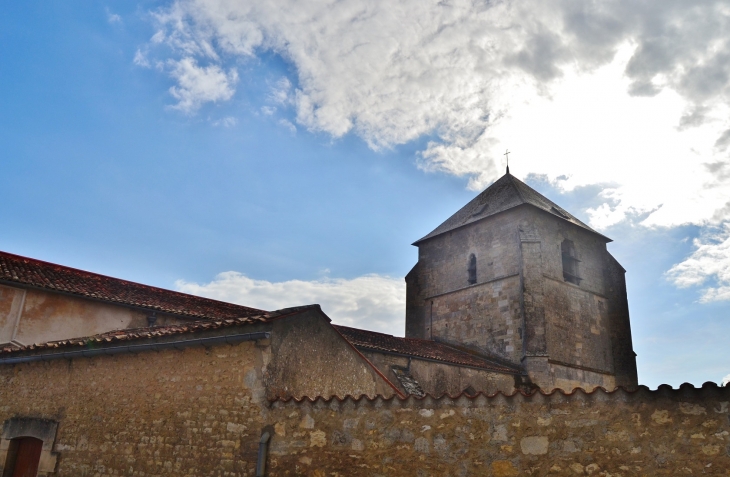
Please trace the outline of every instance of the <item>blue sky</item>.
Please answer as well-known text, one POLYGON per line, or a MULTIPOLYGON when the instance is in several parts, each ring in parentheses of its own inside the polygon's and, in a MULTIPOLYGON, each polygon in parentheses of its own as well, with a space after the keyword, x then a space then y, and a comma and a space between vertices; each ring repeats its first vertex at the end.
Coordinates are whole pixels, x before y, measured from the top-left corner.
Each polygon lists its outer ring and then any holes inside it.
MULTIPOLYGON (((710 22, 703 29, 687 20, 686 31, 706 33, 685 41, 688 50, 651 58, 659 43, 675 41, 662 27, 684 14, 673 6, 642 14, 655 22, 586 22, 582 30, 570 2, 556 2, 562 17, 527 13, 506 1, 470 12, 466 1, 446 13, 427 3, 411 19, 429 31, 389 26, 376 2, 307 2, 294 15, 287 1, 245 5, 233 16, 216 0, 176 2, 80 2, 7 4, 0 14, 0 138, 2 146, 2 250, 136 281, 269 308, 320 301, 336 322, 402 334, 402 278, 416 261, 416 249, 409 244, 429 232, 503 172, 503 149, 510 147, 512 172, 616 241, 608 247, 626 269, 640 381, 646 385, 717 382, 730 372, 728 265, 728 154, 723 141, 728 125, 728 75, 720 60, 728 48, 727 9, 722 2, 698 2, 696 17, 710 22), (520 19, 517 30, 500 25, 510 15, 520 19), (492 31, 481 44, 474 31, 492 31), (477 46, 492 54, 472 54, 477 46)), ((583 12, 584 17, 623 18, 627 3, 606 1, 604 12, 583 12)))

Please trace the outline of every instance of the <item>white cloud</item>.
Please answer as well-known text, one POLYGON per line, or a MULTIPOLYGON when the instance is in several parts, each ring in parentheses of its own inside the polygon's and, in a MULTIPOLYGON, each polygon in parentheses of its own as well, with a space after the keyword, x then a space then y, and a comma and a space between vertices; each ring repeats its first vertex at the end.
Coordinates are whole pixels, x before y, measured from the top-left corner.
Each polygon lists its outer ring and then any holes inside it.
POLYGON ((279 119, 278 124, 288 130, 290 134, 294 135, 295 133, 296 135, 297 130, 296 126, 291 122, 285 119, 279 119))
MULTIPOLYGON (((427 136, 434 138, 420 154, 419 167, 470 178, 469 187, 479 190, 503 173, 503 150, 513 150, 512 170, 516 175, 541 174, 566 191, 584 185, 603 185, 602 203, 587 211, 593 227, 604 228, 628 219, 650 226, 720 226, 730 219, 730 90, 730 6, 726 0, 699 0, 692 2, 609 0, 594 3, 571 0, 474 2, 470 0, 328 0, 245 2, 222 0, 178 0, 154 14, 159 28, 148 45, 173 54, 177 86, 171 89, 180 110, 191 114, 204 102, 230 99, 237 79, 234 69, 224 73, 226 65, 272 51, 291 63, 293 77, 280 80, 271 90, 265 116, 279 109, 293 109, 298 126, 339 137, 354 132, 377 151, 427 136), (200 69, 196 60, 211 65, 200 69)), ((679 287, 693 280, 716 280, 718 284, 707 289, 701 300, 714 301, 730 296, 730 282, 719 267, 701 268, 707 260, 730 265, 730 248, 714 242, 698 242, 698 250, 668 273, 679 287)))
POLYGON ((727 386, 729 383, 730 385, 730 374, 728 374, 722 379, 721 384, 723 386, 727 386))
POLYGON ((405 328, 405 283, 403 279, 396 279, 380 275, 367 275, 348 280, 327 278, 311 281, 293 280, 281 282, 273 282, 262 280, 255 280, 237 272, 225 272, 216 276, 214 280, 208 283, 201 284, 177 280, 176 289, 183 292, 267 310, 273 310, 294 306, 317 303, 321 305, 324 312, 338 324, 403 336, 405 328))
POLYGON ((700 301, 704 302, 723 301, 730 300, 730 224, 725 224, 722 228, 699 239, 694 239, 695 250, 688 258, 672 267, 667 273, 669 279, 676 285, 683 288, 703 285, 710 280, 716 284, 704 289, 700 301))
POLYGON ((292 102, 292 98, 290 96, 292 85, 288 78, 282 76, 271 89, 270 93, 269 98, 272 102, 282 105, 288 104, 292 102))
POLYGON ((113 13, 107 8, 106 13, 107 11, 107 19, 110 24, 119 24, 123 21, 120 15, 113 13))
POLYGON ((138 49, 135 53, 134 60, 133 58, 133 63, 138 66, 148 68, 150 67, 150 63, 147 57, 147 53, 142 51, 143 50, 138 49))
MULTIPOLYGON (((605 204, 591 211, 592 224, 600 228, 642 213, 648 226, 712 222, 730 185, 704 168, 703 164, 730 162, 724 151, 724 132, 730 130, 730 8, 725 1, 704 0, 690 3, 657 1, 639 4, 630 1, 578 2, 572 0, 472 2, 468 0, 391 2, 382 0, 230 2, 226 0, 179 0, 156 14, 159 28, 152 43, 165 42, 182 56, 223 64, 230 58, 251 58, 263 51, 277 52, 293 64, 298 87, 285 77, 272 90, 270 101, 295 108, 297 124, 338 137, 353 131, 375 149, 391 147, 429 134, 438 138, 422 153, 421 168, 471 177, 470 187, 480 189, 501 174, 504 146, 515 151, 513 171, 521 175, 540 172, 552 179, 568 174, 564 187, 600 183, 614 184, 605 194, 605 204)), ((192 111, 196 102, 178 97, 180 110, 192 111)), ((216 101, 230 97, 228 85, 216 101)), ((181 83, 172 94, 190 91, 181 83)))
POLYGON ((170 65, 172 68, 170 74, 178 82, 178 86, 170 88, 170 93, 179 101, 173 108, 188 113, 194 113, 203 103, 210 102, 224 101, 231 98, 235 92, 234 88, 238 80, 238 75, 236 69, 231 69, 226 73, 218 65, 212 65, 205 67, 200 67, 192 57, 186 57, 178 61, 171 61, 170 65))
POLYGON ((212 125, 215 127, 219 127, 230 128, 236 125, 238 121, 235 117, 228 116, 214 121, 213 120, 212 125))

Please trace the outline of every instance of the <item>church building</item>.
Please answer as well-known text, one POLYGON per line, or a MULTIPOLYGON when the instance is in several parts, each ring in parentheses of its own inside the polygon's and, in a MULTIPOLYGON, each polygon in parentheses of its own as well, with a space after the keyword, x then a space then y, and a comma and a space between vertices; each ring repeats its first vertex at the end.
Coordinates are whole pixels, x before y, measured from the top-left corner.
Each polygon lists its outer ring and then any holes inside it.
MULTIPOLYGON (((380 406, 420 406, 417 419, 430 419, 436 402, 460 402, 459 406, 482 406, 476 415, 495 420, 480 445, 507 441, 521 418, 510 426, 497 421, 513 414, 482 407, 527 401, 558 388, 570 396, 612 392, 618 386, 635 391, 637 379, 623 269, 605 248, 610 240, 508 173, 417 243, 420 260, 407 276, 406 337, 334 325, 318 304, 268 311, 174 292, 7 253, 0 254, 0 474, 12 476, 145 475, 287 475, 292 466, 320 464, 328 456, 339 456, 338 468, 355 468, 349 462, 382 447, 399 443, 415 452, 444 449, 446 441, 469 427, 470 420, 446 433, 420 434, 446 425, 421 424, 417 433, 396 427, 406 422, 380 406), (359 414, 330 431, 315 430, 314 409, 335 410, 339 402, 347 409, 357 405, 359 414), (308 406, 302 415, 280 407, 292 402, 308 406), (270 439, 272 468, 268 474, 263 471, 270 439), (371 442, 352 433, 372 436, 376 430, 387 433, 371 442)), ((547 437, 527 436, 521 452, 531 455, 548 452, 547 437)), ((455 409, 443 409, 435 419, 445 422, 456 414, 455 409)), ((434 468, 452 463, 433 454, 434 468)), ((502 445, 494 455, 514 446, 502 445)))
POLYGON ((638 385, 635 356, 632 345, 624 269, 607 250, 606 244, 611 241, 509 173, 509 167, 507 173, 430 233, 413 244, 419 248, 419 261, 406 277, 407 289, 406 337, 431 340, 467 350, 524 369, 533 384, 544 390, 603 387, 609 389, 619 386, 632 387, 638 385))

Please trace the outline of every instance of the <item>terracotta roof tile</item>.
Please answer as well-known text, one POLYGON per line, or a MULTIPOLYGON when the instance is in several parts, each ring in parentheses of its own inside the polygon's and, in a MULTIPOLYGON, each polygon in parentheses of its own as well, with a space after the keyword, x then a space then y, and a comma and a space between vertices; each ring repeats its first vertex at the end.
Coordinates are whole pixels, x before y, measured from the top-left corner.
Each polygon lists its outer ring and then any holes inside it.
POLYGON ((0 251, 0 282, 15 283, 109 302, 198 319, 203 318, 217 319, 226 318, 237 318, 261 313, 265 311, 253 308, 186 294, 111 277, 8 253, 0 251))
POLYGON ((257 315, 219 320, 202 320, 182 324, 118 330, 111 331, 100 334, 84 337, 60 340, 20 347, 8 347, 0 349, 0 357, 21 352, 63 348, 92 347, 101 344, 118 342, 137 341, 174 335, 189 334, 222 328, 261 323, 267 323, 276 319, 298 314, 311 309, 320 309, 319 305, 308 305, 283 309, 271 312, 263 312, 257 315))
POLYGON ((378 351, 395 353, 453 364, 486 369, 498 372, 513 374, 521 374, 521 369, 516 366, 512 367, 494 362, 487 359, 455 348, 439 342, 421 339, 396 337, 391 335, 337 325, 333 325, 348 341, 356 347, 378 351))

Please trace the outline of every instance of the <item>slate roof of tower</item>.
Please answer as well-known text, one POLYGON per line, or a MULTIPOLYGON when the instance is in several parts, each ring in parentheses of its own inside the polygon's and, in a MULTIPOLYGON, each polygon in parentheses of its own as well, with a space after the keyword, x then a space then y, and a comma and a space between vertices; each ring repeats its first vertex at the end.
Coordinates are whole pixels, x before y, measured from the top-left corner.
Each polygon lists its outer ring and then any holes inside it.
POLYGON ((265 313, 263 310, 219 301, 141 284, 77 269, 0 251, 0 281, 9 284, 19 284, 94 299, 198 319, 202 318, 213 319, 237 318, 265 313))
POLYGON ((598 235, 608 241, 612 240, 597 232, 565 210, 526 184, 510 174, 508 172, 431 232, 412 244, 416 245, 423 241, 485 218, 518 206, 524 204, 528 204, 547 212, 557 217, 598 235))
POLYGON ((393 353, 452 364, 474 367, 499 372, 513 374, 521 374, 519 367, 500 364, 487 359, 435 341, 413 338, 403 338, 376 332, 337 325, 331 325, 348 341, 357 348, 362 348, 389 353, 393 353))

